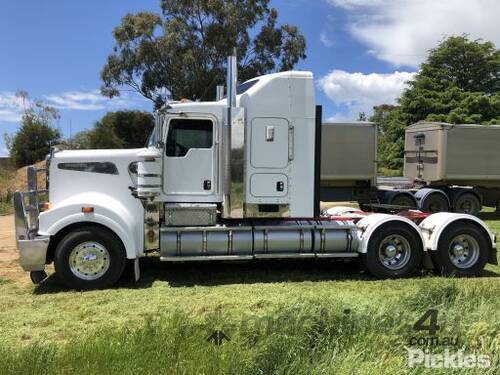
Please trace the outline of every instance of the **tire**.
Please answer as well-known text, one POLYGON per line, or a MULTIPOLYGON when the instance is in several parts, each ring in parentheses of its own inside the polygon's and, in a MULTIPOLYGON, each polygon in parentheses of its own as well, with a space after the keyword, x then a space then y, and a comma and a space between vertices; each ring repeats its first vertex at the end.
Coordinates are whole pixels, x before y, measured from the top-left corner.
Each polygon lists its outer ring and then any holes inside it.
POLYGON ((437 193, 433 193, 426 197, 422 205, 421 209, 425 212, 437 213, 438 212, 445 212, 449 211, 449 205, 447 199, 442 195, 437 193))
POLYGON ((454 207, 454 211, 458 213, 464 213, 476 216, 480 212, 481 208, 481 203, 479 199, 475 194, 469 193, 464 193, 458 197, 455 203, 454 207))
POLYGON ((490 241, 482 230, 474 224, 465 222, 451 224, 442 234, 439 239, 437 251, 430 252, 435 267, 438 272, 444 275, 465 276, 475 276, 481 274, 488 260, 491 246, 490 241))
POLYGON ((404 277, 412 274, 421 265, 423 256, 423 248, 421 239, 414 229, 403 223, 386 223, 376 230, 372 235, 368 244, 367 253, 362 256, 362 261, 365 267, 370 273, 379 278, 391 278, 404 277), (392 258, 390 254, 395 254, 392 258), (395 262, 394 264, 390 265, 391 262, 395 262))
POLYGON ((405 194, 399 194, 391 201, 391 205, 401 206, 411 208, 416 208, 416 204, 413 198, 405 194))
POLYGON ((54 263, 57 277, 61 280, 63 284, 69 288, 82 290, 89 289, 96 289, 109 287, 118 281, 123 272, 126 261, 125 251, 123 245, 116 235, 110 231, 99 227, 83 227, 67 234, 59 243, 55 251, 54 263))
POLYGON ((369 203, 362 202, 358 202, 359 209, 364 212, 372 212, 371 204, 369 203))

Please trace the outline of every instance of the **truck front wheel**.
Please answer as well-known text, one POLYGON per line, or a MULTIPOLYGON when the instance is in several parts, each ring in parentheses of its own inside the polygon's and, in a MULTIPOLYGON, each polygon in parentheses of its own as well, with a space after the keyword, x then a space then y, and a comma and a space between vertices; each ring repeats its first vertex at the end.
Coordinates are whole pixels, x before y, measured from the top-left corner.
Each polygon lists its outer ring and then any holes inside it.
POLYGON ((90 289, 105 288, 110 286, 117 282, 123 272, 126 260, 124 248, 120 240, 111 232, 103 228, 97 227, 83 227, 67 234, 59 243, 55 252, 54 263, 57 276, 67 287, 77 289, 90 289))
POLYGON ((491 246, 485 234, 476 225, 466 222, 460 222, 452 225, 446 229, 439 239, 437 251, 432 251, 431 254, 434 265, 439 272, 445 275, 468 276, 480 275, 482 271, 487 263, 491 246))
POLYGON ((366 269, 372 274, 380 278, 390 278, 403 277, 412 274, 422 262, 423 252, 422 242, 415 230, 403 223, 387 223, 376 230, 369 240, 367 251, 361 258, 366 269))

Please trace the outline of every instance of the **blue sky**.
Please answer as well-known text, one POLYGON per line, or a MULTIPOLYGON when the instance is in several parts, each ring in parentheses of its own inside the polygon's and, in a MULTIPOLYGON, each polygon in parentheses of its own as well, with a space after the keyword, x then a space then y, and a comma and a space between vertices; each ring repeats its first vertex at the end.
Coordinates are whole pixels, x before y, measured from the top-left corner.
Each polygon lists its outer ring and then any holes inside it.
MULTIPOLYGON (((315 74, 317 103, 324 105, 325 117, 332 120, 353 120, 360 111, 370 112, 372 105, 394 102, 416 70, 430 48, 445 35, 467 33, 472 36, 491 40, 500 45, 500 34, 496 18, 500 10, 499 2, 495 0, 442 0, 438 2, 431 0, 271 0, 271 5, 279 9, 279 22, 296 24, 307 39, 307 59, 298 65, 297 69, 310 70, 315 74)), ((98 90, 100 85, 99 73, 113 46, 112 30, 125 14, 144 10, 159 11, 159 0, 94 0, 78 1, 56 0, 1 0, 0 8, 0 155, 6 154, 2 134, 16 132, 22 105, 13 94, 19 89, 27 90, 32 98, 41 98, 60 109, 61 115, 58 125, 65 136, 78 131, 92 126, 106 111, 126 108, 151 109, 150 103, 135 95, 129 94, 117 100, 109 100, 101 97, 98 90)))

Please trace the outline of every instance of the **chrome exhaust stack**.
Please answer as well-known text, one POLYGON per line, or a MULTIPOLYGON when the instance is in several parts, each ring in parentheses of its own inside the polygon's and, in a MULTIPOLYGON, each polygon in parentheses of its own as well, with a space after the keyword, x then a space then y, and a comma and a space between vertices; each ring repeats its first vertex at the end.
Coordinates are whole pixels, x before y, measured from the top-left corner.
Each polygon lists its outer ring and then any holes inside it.
POLYGON ((216 101, 220 101, 220 100, 224 99, 224 92, 225 87, 221 85, 218 85, 216 88, 216 101))
POLYGON ((243 218, 243 196, 241 192, 244 188, 243 173, 242 173, 244 157, 244 113, 242 108, 237 107, 237 58, 235 49, 232 56, 228 56, 227 67, 227 100, 226 119, 223 134, 223 147, 224 153, 223 160, 224 164, 223 171, 223 190, 224 194, 222 214, 224 218, 243 218))

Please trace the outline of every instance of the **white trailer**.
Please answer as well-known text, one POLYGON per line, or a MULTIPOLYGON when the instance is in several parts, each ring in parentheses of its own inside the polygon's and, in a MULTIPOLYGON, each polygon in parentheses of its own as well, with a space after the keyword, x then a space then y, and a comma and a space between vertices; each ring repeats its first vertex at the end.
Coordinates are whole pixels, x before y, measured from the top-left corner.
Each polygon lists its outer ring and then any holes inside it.
MULTIPOLYGON (((45 279, 45 265, 54 262, 57 275, 67 287, 82 289, 108 287, 119 279, 127 261, 134 262, 136 277, 139 278, 139 258, 155 251, 164 262, 239 260, 278 258, 360 258, 369 272, 381 278, 406 276, 421 267, 424 259, 432 261, 437 269, 447 274, 472 275, 480 273, 487 262, 496 262, 495 236, 481 220, 469 215, 445 213, 430 215, 415 211, 405 211, 398 215, 364 213, 347 208, 334 209, 320 216, 321 144, 321 115, 315 104, 313 75, 308 72, 286 72, 267 75, 236 85, 236 59, 232 56, 228 62, 227 98, 212 102, 192 102, 170 103, 157 113, 155 129, 147 148, 123 150, 53 151, 47 158, 47 191, 39 191, 36 185, 36 169, 29 168, 29 191, 15 193, 16 236, 21 266, 30 273, 34 283, 45 279), (41 193, 48 193, 48 200, 43 202, 41 193)), ((337 165, 348 160, 331 160, 337 165)))

